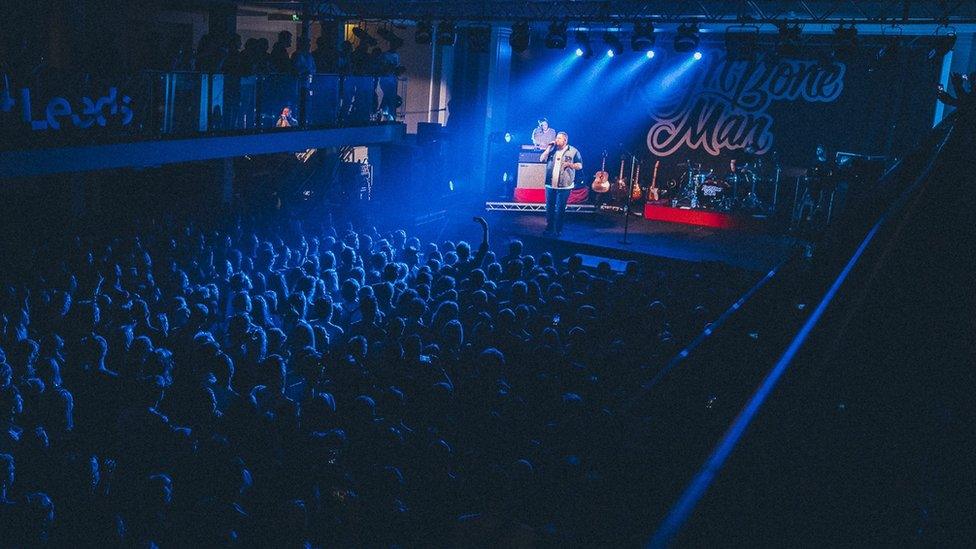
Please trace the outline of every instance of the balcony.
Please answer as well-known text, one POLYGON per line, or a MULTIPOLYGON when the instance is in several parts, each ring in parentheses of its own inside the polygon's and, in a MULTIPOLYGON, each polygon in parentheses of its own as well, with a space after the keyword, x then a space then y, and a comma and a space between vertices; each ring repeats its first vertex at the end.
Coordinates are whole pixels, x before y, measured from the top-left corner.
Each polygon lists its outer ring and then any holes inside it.
POLYGON ((0 178, 133 166, 152 166, 170 163, 343 145, 367 145, 398 140, 403 133, 399 99, 407 82, 394 76, 348 76, 317 74, 306 77, 276 74, 238 77, 225 74, 148 71, 120 79, 47 79, 43 85, 18 86, 5 77, 0 83, 0 178))

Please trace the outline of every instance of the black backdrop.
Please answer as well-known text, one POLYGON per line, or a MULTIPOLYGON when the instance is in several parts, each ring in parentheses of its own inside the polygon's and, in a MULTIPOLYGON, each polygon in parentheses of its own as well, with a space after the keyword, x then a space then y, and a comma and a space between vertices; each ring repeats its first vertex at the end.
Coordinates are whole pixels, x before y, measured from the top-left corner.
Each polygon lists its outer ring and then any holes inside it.
POLYGON ((615 176, 622 152, 631 151, 646 161, 658 158, 648 146, 648 133, 666 111, 700 113, 694 109, 698 101, 712 109, 699 124, 696 116, 689 122, 709 135, 727 133, 736 127, 728 116, 706 117, 717 107, 725 113, 744 115, 745 128, 767 125, 765 138, 759 130, 717 148, 715 137, 698 140, 694 149, 683 144, 662 158, 662 177, 674 177, 679 161, 690 159, 721 170, 731 156, 740 156, 748 142, 767 148, 767 160, 775 152, 784 166, 810 166, 817 144, 823 143, 829 150, 895 157, 903 155, 931 126, 935 105, 935 88, 942 59, 929 57, 929 48, 924 39, 878 59, 885 38, 865 39, 860 49, 851 54, 831 60, 825 43, 811 45, 803 54, 791 59, 776 58, 769 47, 752 62, 736 61, 730 71, 722 72, 728 61, 720 44, 702 45, 703 60, 692 63, 690 55, 672 52, 669 37, 659 37, 658 56, 645 62, 634 51, 608 60, 599 54, 590 59, 573 59, 572 46, 564 50, 546 50, 537 39, 529 50, 513 57, 509 122, 518 139, 526 142, 538 116, 547 116, 555 129, 569 132, 571 141, 584 155, 584 177, 588 179, 599 166, 601 150, 609 151, 608 170, 615 176), (756 94, 738 94, 739 101, 730 101, 734 93, 715 93, 722 90, 727 92, 744 81, 745 88, 782 91, 797 83, 793 96, 770 100, 766 108, 748 103, 756 94), (674 76, 683 63, 688 70, 674 76))

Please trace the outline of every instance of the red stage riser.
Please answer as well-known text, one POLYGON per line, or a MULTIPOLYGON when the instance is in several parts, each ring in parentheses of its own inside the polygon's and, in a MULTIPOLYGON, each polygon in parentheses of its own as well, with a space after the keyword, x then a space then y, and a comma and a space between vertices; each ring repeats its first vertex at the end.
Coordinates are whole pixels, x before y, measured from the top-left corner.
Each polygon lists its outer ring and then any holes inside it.
POLYGON ((722 212, 703 210, 674 208, 660 204, 646 203, 644 209, 644 218, 650 220, 687 224, 714 228, 727 229, 754 230, 762 228, 762 221, 748 216, 734 215, 722 212))
MULTIPOLYGON (((545 203, 545 188, 516 188, 514 198, 516 202, 523 203, 545 203)), ((581 188, 573 189, 568 200, 568 204, 576 204, 585 203, 588 199, 589 189, 585 187, 581 188)))

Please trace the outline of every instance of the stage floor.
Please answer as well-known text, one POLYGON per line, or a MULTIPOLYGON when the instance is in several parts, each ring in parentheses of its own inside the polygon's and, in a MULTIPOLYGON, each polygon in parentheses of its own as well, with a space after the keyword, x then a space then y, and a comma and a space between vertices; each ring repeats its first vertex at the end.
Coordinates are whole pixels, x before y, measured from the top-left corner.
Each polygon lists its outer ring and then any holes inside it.
MULTIPOLYGON (((627 244, 622 243, 624 228, 624 217, 622 213, 603 212, 587 214, 568 214, 560 241, 580 246, 583 253, 628 259, 638 256, 652 256, 692 262, 721 262, 734 267, 755 271, 768 271, 788 256, 796 243, 794 237, 730 229, 720 229, 649 220, 634 215, 630 216, 627 244)), ((494 245, 498 247, 500 238, 521 238, 529 245, 529 240, 558 240, 543 236, 546 214, 534 212, 483 212, 492 227, 494 245)))

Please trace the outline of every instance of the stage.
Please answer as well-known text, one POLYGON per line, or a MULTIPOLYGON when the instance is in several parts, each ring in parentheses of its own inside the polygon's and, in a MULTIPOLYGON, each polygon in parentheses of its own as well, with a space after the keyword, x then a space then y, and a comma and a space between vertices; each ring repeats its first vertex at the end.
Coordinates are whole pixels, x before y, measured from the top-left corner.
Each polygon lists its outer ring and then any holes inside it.
POLYGON ((575 245, 582 253, 625 259, 639 259, 641 255, 693 262, 720 262, 735 267, 755 271, 767 271, 787 257, 794 248, 796 240, 789 236, 753 230, 724 229, 661 221, 646 220, 636 215, 630 215, 627 244, 622 243, 624 231, 624 214, 614 212, 584 213, 567 213, 562 235, 559 239, 544 237, 545 212, 487 211, 485 215, 492 229, 493 243, 497 248, 503 239, 519 238, 530 244, 553 246, 562 243, 575 245))

